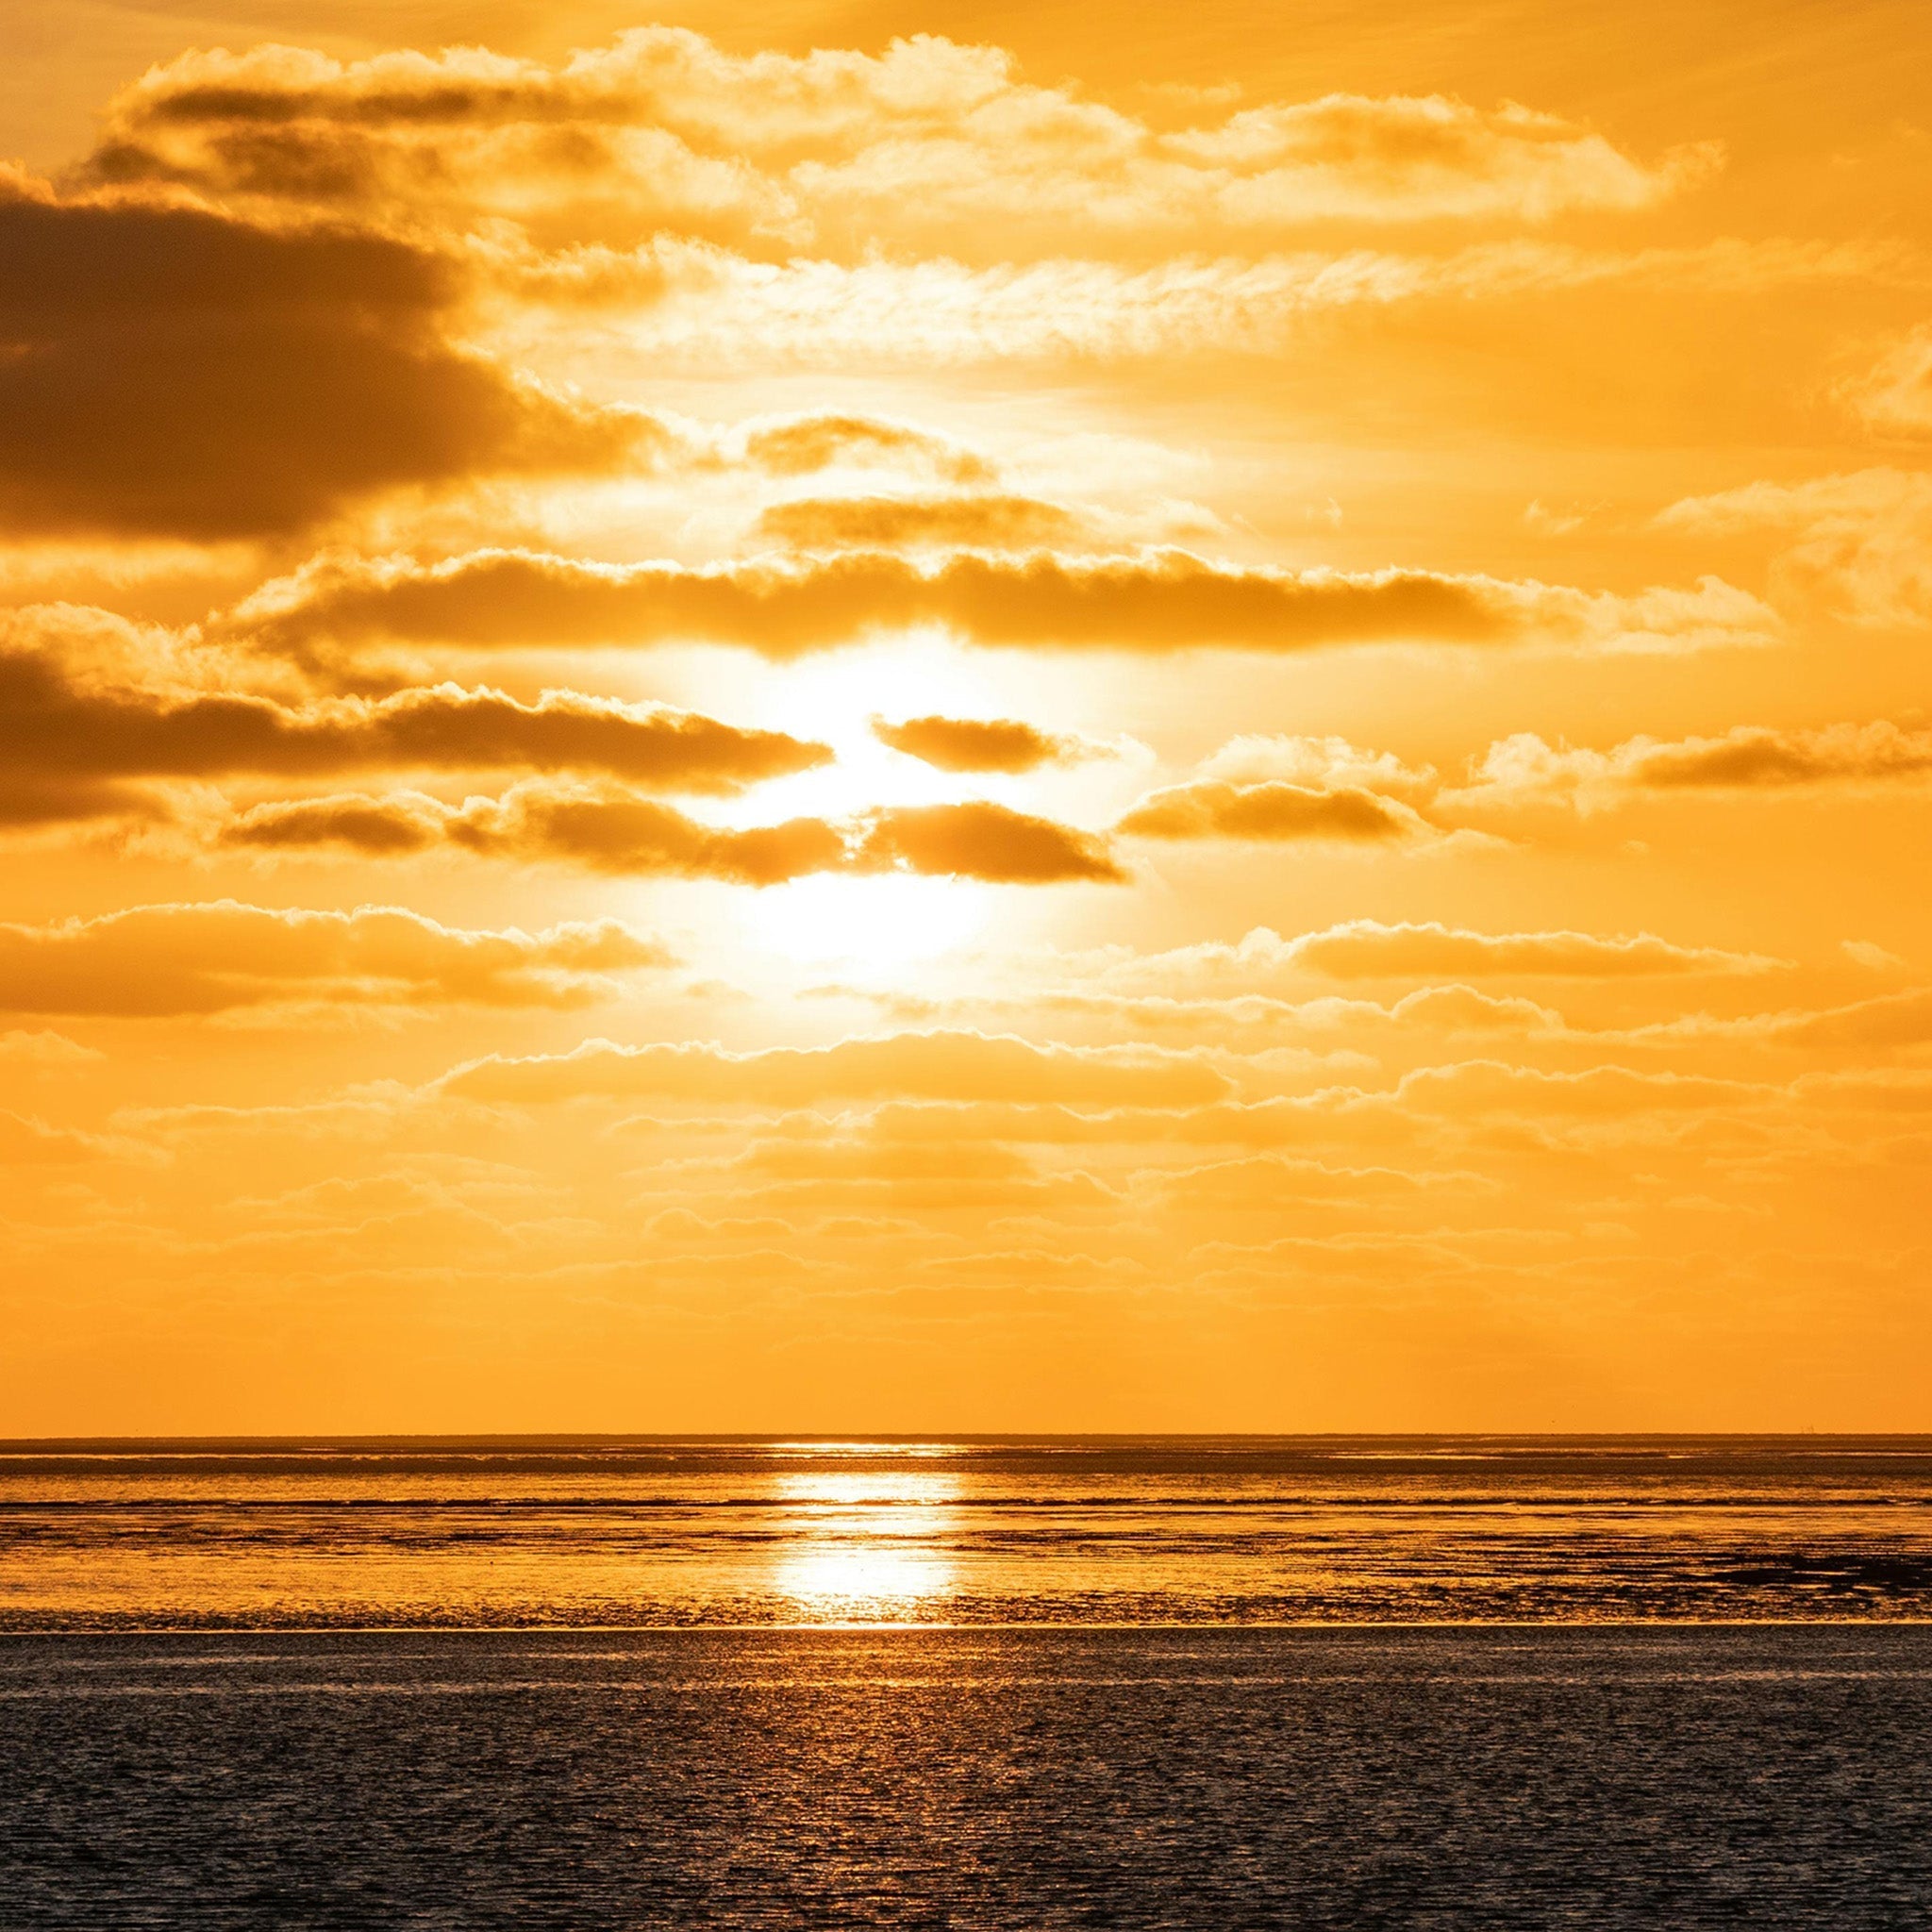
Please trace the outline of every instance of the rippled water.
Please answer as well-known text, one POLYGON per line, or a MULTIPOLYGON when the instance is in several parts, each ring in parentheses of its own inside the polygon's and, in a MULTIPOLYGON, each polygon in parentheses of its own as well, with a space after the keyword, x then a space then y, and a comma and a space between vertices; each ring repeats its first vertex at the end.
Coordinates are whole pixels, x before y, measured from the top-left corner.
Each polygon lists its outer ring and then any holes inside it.
POLYGON ((1932 1441, 1780 1440, 698 1441, 0 1445, 0 1932, 341 1927, 1926 1927, 1932 1909, 1932 1441))
POLYGON ((1891 1618, 1932 1615, 1932 1439, 1018 1440, 858 1443, 646 1440, 541 1442, 0 1445, 0 1628, 949 1624, 1192 1624, 1498 1620, 1891 1618))
POLYGON ((1932 1915, 1932 1627, 1810 1624, 1739 1628, 963 1629, 77 1635, 0 1638, 0 1923, 11 1928, 603 1927, 1907 1927, 1932 1915))

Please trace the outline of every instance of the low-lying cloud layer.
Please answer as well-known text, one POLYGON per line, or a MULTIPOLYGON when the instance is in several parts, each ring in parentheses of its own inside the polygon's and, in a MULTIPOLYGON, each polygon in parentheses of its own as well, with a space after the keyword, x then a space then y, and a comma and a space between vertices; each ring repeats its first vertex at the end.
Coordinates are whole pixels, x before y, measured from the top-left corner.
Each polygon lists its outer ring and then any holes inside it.
POLYGON ((466 1004, 489 1007, 573 1008, 613 994, 615 976, 669 963, 667 951, 614 921, 562 925, 534 934, 458 930, 399 908, 367 907, 349 913, 276 910, 221 901, 142 907, 91 919, 42 925, 0 924, 0 1012, 148 1018, 212 1014, 258 1006, 304 1002, 407 1007, 466 1004))
POLYGON ((496 691, 444 685, 410 689, 378 699, 344 697, 293 705, 270 697, 202 689, 125 685, 77 675, 52 652, 0 646, 0 823, 96 815, 125 800, 125 781, 165 778, 313 777, 365 770, 475 772, 536 770, 607 774, 637 787, 699 793, 724 793, 825 763, 831 749, 778 732, 736 727, 695 713, 556 691, 525 704, 496 691))
POLYGON ((1160 653, 1209 647, 1287 653, 1326 645, 1389 643, 1485 644, 1542 638, 1566 645, 1764 643, 1775 631, 1775 618, 1753 597, 1711 578, 1693 591, 1654 590, 1627 599, 1538 584, 1393 570, 1360 575, 1218 564, 1178 549, 1087 559, 1041 552, 1011 558, 967 551, 930 564, 891 553, 858 550, 806 561, 771 558, 696 568, 667 562, 612 566, 525 552, 488 551, 433 565, 320 563, 267 587, 228 614, 229 630, 282 649, 325 642, 415 641, 473 646, 603 646, 708 642, 740 645, 780 659, 908 627, 935 625, 981 646, 1160 653))
POLYGON ((524 862, 565 862, 613 876, 673 876, 765 887, 817 874, 874 874, 898 872, 1003 884, 1126 883, 1127 876, 1100 837, 987 801, 875 808, 839 821, 804 817, 767 825, 734 827, 704 824, 670 806, 614 788, 532 781, 494 798, 476 796, 456 807, 417 792, 376 797, 344 794, 258 806, 239 814, 218 833, 225 845, 269 854, 334 846, 375 858, 445 849, 524 862))

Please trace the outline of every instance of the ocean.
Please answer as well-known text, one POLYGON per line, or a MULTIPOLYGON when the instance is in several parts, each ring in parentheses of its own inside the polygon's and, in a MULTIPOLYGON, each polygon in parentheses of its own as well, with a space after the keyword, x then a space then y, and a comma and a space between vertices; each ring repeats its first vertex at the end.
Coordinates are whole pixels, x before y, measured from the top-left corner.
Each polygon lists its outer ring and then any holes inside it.
POLYGON ((1932 1926, 1932 1441, 1810 1439, 683 1441, 21 1444, 0 1445, 0 1927, 1049 1927, 1932 1926))
POLYGON ((1894 1618, 1932 1611, 1932 1439, 991 1439, 893 1441, 631 1440, 0 1444, 0 1629, 1053 1624, 1057 1625, 1894 1618))

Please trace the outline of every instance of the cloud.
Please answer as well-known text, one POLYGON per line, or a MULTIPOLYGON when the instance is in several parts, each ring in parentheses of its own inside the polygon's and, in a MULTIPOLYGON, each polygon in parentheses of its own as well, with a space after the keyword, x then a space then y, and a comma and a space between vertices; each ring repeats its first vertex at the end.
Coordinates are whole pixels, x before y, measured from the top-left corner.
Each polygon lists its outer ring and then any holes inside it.
POLYGON ((745 426, 740 437, 743 459, 775 476, 800 475, 842 464, 881 461, 926 469, 947 482, 964 486, 988 484, 996 473, 989 458, 939 433, 915 425, 846 412, 827 411, 760 420, 745 426))
POLYGON ((960 1031, 910 1033, 845 1041, 821 1048, 773 1048, 740 1054, 699 1041, 625 1047, 607 1041, 589 1041, 569 1055, 509 1059, 492 1056, 456 1069, 439 1084, 442 1093, 485 1103, 530 1105, 581 1098, 615 1100, 655 1098, 783 1108, 836 1098, 953 1101, 1016 1101, 1075 1106, 1185 1108, 1222 1100, 1232 1091, 1226 1077, 1198 1058, 1145 1048, 1125 1049, 1032 1043, 1011 1036, 960 1031))
POLYGON ((1367 978, 1390 976, 1487 975, 1624 978, 1662 975, 1757 974, 1775 969, 1783 961, 1715 949, 1679 946, 1650 934, 1601 936, 1570 931, 1492 934, 1450 927, 1437 923, 1386 924, 1359 919, 1288 941, 1285 950, 1294 963, 1337 978, 1367 978))
POLYGON ((1883 437, 1914 441, 1932 434, 1932 326, 1921 325, 1892 341, 1868 371, 1840 386, 1839 396, 1869 428, 1883 437))
POLYGON ((1392 1092, 1371 1094, 1342 1088, 1305 1096, 1243 1103, 1224 1100, 1184 1108, 1128 1105, 1090 1111, 1061 1103, 1017 1101, 887 1101, 862 1116, 841 1115, 833 1123, 817 1114, 783 1119, 780 1128, 803 1135, 836 1133, 883 1145, 956 1148, 987 1141, 1023 1146, 1136 1149, 1158 1144, 1278 1146, 1348 1138, 1387 1143, 1410 1138, 1407 1121, 1391 1111, 1392 1092))
POLYGON ((1932 476, 1890 468, 1876 468, 1786 484, 1761 481, 1714 494, 1679 500, 1659 512, 1655 521, 1659 529, 1706 538, 1772 531, 1786 539, 1772 574, 1779 596, 1819 606, 1833 615, 1862 625, 1924 627, 1932 618, 1932 476))
POLYGON ((95 1158, 107 1151, 107 1143, 92 1136, 49 1125, 38 1120, 0 1108, 0 1165, 25 1164, 65 1164, 95 1158))
MULTIPOLYGON (((1401 997, 1386 1009, 1371 1007, 1366 1009, 1376 1021, 1397 1027, 1412 1026, 1453 1036, 1508 1033, 1527 1037, 1561 1037, 1570 1031, 1562 1013, 1520 996, 1496 996, 1461 984, 1424 988, 1401 997)), ((1347 1001, 1351 1018, 1361 1014, 1366 1003, 1347 1001)))
POLYGON ((291 533, 367 493, 404 485, 449 483, 484 471, 600 472, 624 466, 648 424, 633 412, 581 406, 454 346, 442 333, 460 282, 439 256, 391 239, 330 227, 263 227, 201 208, 113 196, 64 201, 18 173, 0 173, 0 525, 36 534, 88 530, 207 540, 291 533))
POLYGON ((1600 288, 1691 296, 1753 297, 1817 286, 1924 285, 1926 264, 1909 243, 1721 240, 1677 248, 1590 250, 1544 242, 1489 242, 1440 255, 1360 249, 1247 256, 1175 255, 1150 266, 1068 258, 975 267, 947 256, 909 261, 754 260, 711 244, 660 236, 627 252, 596 245, 506 259, 499 273, 517 302, 553 307, 565 321, 590 304, 623 315, 626 339, 654 366, 696 371, 962 365, 991 361, 1169 360, 1208 356, 1276 356, 1306 338, 1310 323, 1349 311, 1379 312, 1398 306, 1523 302, 1600 288))
POLYGON ((1407 570, 1352 575, 1213 563, 1181 550, 1071 559, 1046 552, 1007 558, 968 551, 928 563, 881 550, 697 567, 665 561, 616 566, 518 550, 484 550, 428 566, 399 558, 359 563, 325 558, 265 586, 228 612, 225 631, 285 649, 391 640, 459 645, 577 647, 705 642, 744 645, 777 659, 841 646, 887 630, 934 624, 979 645, 1161 652, 1210 647, 1285 653, 1334 644, 1498 642, 1541 638, 1574 648, 1761 643, 1776 633, 1776 619, 1755 598, 1709 577, 1692 591, 1655 589, 1631 597, 1407 570))
POLYGON ((168 816, 166 803, 134 788, 108 783, 0 771, 0 830, 20 830, 75 822, 113 818, 159 820, 168 816))
POLYGON ((1274 1215, 1312 1207, 1366 1212, 1389 1205, 1404 1204, 1425 1190, 1451 1186, 1469 1192, 1476 1176, 1380 1167, 1361 1169, 1331 1167, 1312 1159, 1257 1156, 1150 1175, 1170 1206, 1184 1212, 1205 1213, 1217 1217, 1229 1213, 1257 1212, 1274 1215))
POLYGON ((1878 1112, 1913 1112, 1932 1110, 1932 1072, 1920 1068, 1890 1068, 1870 1070, 1850 1070, 1805 1075, 1794 1084, 1795 1091, 1804 1101, 1819 1101, 1878 1112))
POLYGON ((936 481, 969 491, 981 491, 996 479, 997 466, 982 453, 927 426, 899 419, 840 409, 756 416, 725 428, 669 414, 634 410, 642 456, 654 475, 664 476, 741 474, 787 481, 818 473, 888 470, 904 478, 936 481))
POLYGON ((1777 1013, 1743 1025, 1783 1044, 1825 1048, 1890 1048, 1914 1046, 1932 1041, 1932 988, 1910 988, 1824 1011, 1777 1013))
POLYGON ((1888 973, 1903 970, 1907 964, 1903 958, 1874 942, 1862 940, 1847 939, 1840 941, 1840 951, 1861 967, 1872 972, 1888 973))
POLYGON ((1041 1178, 1032 1162, 1017 1152, 995 1143, 943 1145, 886 1141, 864 1138, 817 1141, 789 1139, 754 1141, 733 1165, 786 1182, 852 1182, 983 1185, 990 1182, 1032 1181, 1041 1178))
POLYGON ((332 845, 372 858, 409 855, 441 847, 523 862, 563 861, 616 876, 681 876, 766 887, 812 874, 905 872, 1007 884, 1124 883, 1126 876, 1096 836, 989 802, 876 808, 836 821, 806 817, 769 825, 739 828, 706 824, 668 806, 615 788, 535 781, 508 791, 501 798, 473 797, 458 808, 417 792, 375 797, 350 795, 263 804, 235 816, 218 835, 229 846, 276 853, 332 845))
POLYGON ((1617 1116, 1661 1110, 1733 1109, 1783 1097, 1786 1090, 1763 1084, 1606 1065, 1575 1071, 1548 1071, 1487 1059, 1415 1070, 1400 1080, 1395 1096, 1399 1105, 1459 1116, 1484 1112, 1617 1116))
POLYGON ((1438 778, 1433 767, 1410 767, 1393 754, 1363 749, 1340 737, 1247 734, 1231 740, 1199 766, 1199 778, 1246 785, 1274 780, 1322 789, 1352 786, 1409 800, 1425 799, 1437 790, 1438 778))
POLYGON ((350 913, 266 909, 226 901, 158 905, 47 925, 0 924, 0 1011, 131 1017, 202 1015, 291 1002, 417 1007, 459 1004, 497 1007, 575 1008, 613 994, 616 975, 670 963, 664 949, 613 921, 557 926, 536 934, 454 929, 402 908, 366 907, 350 913))
POLYGON ((867 813, 855 861, 858 870, 902 870, 1008 883, 1041 884, 1066 881, 1119 884, 1128 879, 1098 837, 987 801, 948 805, 887 807, 867 813))
POLYGON ((1354 842, 1390 842, 1432 838, 1436 830, 1407 805, 1353 787, 1324 790, 1281 782, 1243 785, 1201 781, 1152 792, 1122 818, 1115 831, 1143 838, 1182 841, 1218 838, 1251 841, 1337 840, 1354 842))
POLYGON ((1923 782, 1932 775, 1932 731, 1907 730, 1884 720, 1862 724, 1841 724, 1814 729, 1737 726, 1719 736, 1666 741, 1646 736, 1631 739, 1607 752, 1550 744, 1535 734, 1524 733, 1494 742, 1472 768, 1469 786, 1447 796, 1457 803, 1559 802, 1585 811, 1634 793, 1722 791, 1751 792, 1827 785, 1862 786, 1923 782))
MULTIPOLYGON (((1393 1034, 1425 1038, 1510 1037, 1547 1041, 1592 1038, 1569 1027, 1562 1013, 1524 996, 1489 994, 1464 985, 1426 986, 1389 1004, 1328 994, 1311 998, 1235 990, 1169 992, 1043 986, 1021 997, 983 996, 939 1001, 871 988, 833 983, 809 990, 812 996, 871 1003, 898 1018, 933 1023, 946 1018, 1018 1013, 1064 1015, 1113 1023, 1144 1034, 1151 1030, 1202 1034, 1269 1035, 1278 1068, 1297 1054, 1309 1071, 1364 1067, 1374 1063, 1360 1048, 1393 1034)), ((1287 942, 1266 933, 1273 949, 1265 954, 1251 934, 1241 947, 1209 946, 1113 963, 1108 974, 1122 987, 1141 983, 1219 986, 1248 975, 1291 981, 1295 974, 1287 942)))
POLYGON ((830 748, 776 732, 738 727, 694 713, 550 691, 531 705, 492 690, 466 690, 453 684, 413 689, 376 700, 349 697, 296 707, 267 696, 168 686, 146 688, 76 677, 51 651, 9 650, 0 641, 0 754, 8 772, 0 792, 0 820, 93 816, 129 802, 114 781, 168 777, 216 778, 238 775, 314 776, 360 769, 470 771, 531 769, 602 773, 654 789, 721 794, 831 761, 830 748))
MULTIPOLYGON (((1788 969, 1791 962, 1755 954, 1676 944, 1652 934, 1605 935, 1570 931, 1481 932, 1437 923, 1390 924, 1363 918, 1288 938, 1267 926, 1255 926, 1235 942, 1209 941, 1148 954, 1115 946, 1047 957, 1051 975, 1029 998, 1099 1015, 1114 1010, 1132 1024, 1188 1024, 1218 1014, 1247 1024, 1267 1024, 1300 1042, 1341 1045, 1391 1027, 1574 1035, 1561 1014, 1534 1001, 1480 991, 1481 982, 1502 978, 1639 980, 1760 974, 1788 969), (1309 996, 1308 975, 1333 980, 1430 980, 1386 1006, 1360 997, 1309 996)), ((1698 1020, 1698 1030, 1733 1024, 1698 1020)))
POLYGON ((382 797, 346 794, 260 804, 236 814, 218 833, 219 843, 234 847, 272 853, 336 846, 370 858, 397 857, 429 850, 444 841, 449 824, 458 815, 457 809, 424 794, 404 792, 382 797))
POLYGON ((416 792, 373 797, 346 795, 259 805, 237 816, 219 835, 225 844, 270 853, 334 845, 371 858, 408 855, 441 847, 523 862, 563 861, 616 876, 649 875, 711 878, 750 885, 771 885, 811 872, 844 868, 848 850, 838 829, 824 821, 804 819, 748 830, 709 826, 664 804, 615 788, 538 782, 512 788, 498 799, 475 796, 458 808, 416 792))
POLYGON ((927 497, 875 495, 795 499, 765 508, 757 522, 757 534, 802 549, 948 547, 1015 550, 1075 544, 1089 534, 1089 520, 1062 505, 1019 495, 978 492, 927 497))
POLYGON ((1678 946, 1651 934, 1603 936, 1576 932, 1484 933, 1430 923, 1388 924, 1365 918, 1288 939, 1266 927, 1256 927, 1236 943, 1208 942, 1166 953, 1112 959, 1101 955, 1101 973, 1111 982, 1221 987, 1230 982, 1266 983, 1310 971, 1339 978, 1532 976, 1537 977, 1639 977, 1764 972, 1786 962, 1714 949, 1678 946))
POLYGON ((1109 748, 1077 737, 1046 732, 1021 720, 961 719, 928 714, 893 723, 876 717, 872 721, 873 734, 891 748, 947 772, 986 772, 1018 774, 1045 766, 1109 754, 1109 748))
POLYGON ((1680 149, 1647 166, 1580 124, 1508 103, 1491 110, 1442 95, 1379 98, 1344 94, 1242 108, 1168 132, 1064 88, 1024 84, 1005 52, 924 35, 894 41, 881 56, 836 50, 734 57, 690 30, 646 26, 553 67, 470 49, 385 54, 348 65, 286 46, 187 55, 147 75, 112 102, 92 170, 105 179, 160 179, 308 208, 356 207, 399 219, 520 221, 541 233, 644 236, 664 229, 786 246, 919 247, 1007 255, 1222 245, 1313 222, 1503 219, 1540 223, 1567 208, 1646 208, 1707 175, 1720 162, 1713 146, 1680 149))
POLYGON ((60 1034, 47 1030, 9 1029, 0 1035, 0 1059, 41 1069, 69 1069, 103 1060, 105 1056, 97 1050, 83 1046, 60 1034))

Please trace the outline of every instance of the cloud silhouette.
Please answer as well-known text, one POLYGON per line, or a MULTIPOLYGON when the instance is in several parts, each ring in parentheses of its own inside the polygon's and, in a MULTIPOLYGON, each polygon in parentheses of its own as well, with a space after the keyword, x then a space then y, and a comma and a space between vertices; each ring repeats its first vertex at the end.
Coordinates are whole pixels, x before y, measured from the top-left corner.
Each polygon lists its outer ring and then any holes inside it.
POLYGON ((1122 834, 1171 841, 1224 839, 1267 841, 1323 839, 1357 842, 1391 842, 1430 838, 1436 831, 1411 807, 1357 787, 1316 788, 1277 781, 1245 785, 1203 781, 1153 792, 1122 818, 1115 829, 1122 834))
POLYGON ((365 494, 404 485, 446 483, 489 471, 560 474, 622 468, 649 424, 634 412, 582 406, 455 346, 444 333, 460 280, 442 257, 391 239, 337 227, 264 227, 204 208, 122 196, 64 199, 17 172, 0 174, 0 525, 20 532, 95 531, 206 540, 291 533, 365 494))
POLYGON ((237 815, 217 835, 224 844, 273 853, 332 846, 380 858, 444 847, 520 862, 561 861, 616 876, 677 876, 767 887, 813 874, 904 872, 1006 884, 1124 883, 1126 877, 1096 836, 990 803, 874 808, 837 821, 807 817, 748 829, 708 824, 658 801, 613 787, 535 781, 512 788, 499 798, 474 797, 456 807, 417 792, 376 797, 343 795, 261 804, 237 815))
POLYGON ((734 726, 696 713, 551 691, 529 704, 497 691, 445 685, 411 689, 379 699, 346 697, 298 705, 265 696, 179 688, 141 688, 78 677, 52 652, 0 647, 0 819, 28 822, 61 816, 87 817, 133 804, 123 781, 157 778, 221 778, 245 774, 308 777, 361 770, 472 772, 533 770, 604 774, 647 789, 721 794, 827 763, 830 748, 777 732, 734 726))
POLYGON ((1018 774, 1045 766, 1105 754, 1107 749, 1076 737, 1045 732, 1023 721, 1008 719, 981 720, 925 715, 894 723, 876 717, 872 722, 873 734, 888 746, 941 770, 953 772, 986 772, 1018 774))
POLYGON ((415 641, 478 646, 575 647, 689 642, 737 643, 779 659, 840 646, 882 631, 935 624, 980 645, 1161 653, 1210 646, 1279 653, 1350 642, 1504 642, 1545 629, 1560 640, 1580 640, 1632 625, 1682 634, 1757 623, 1761 608, 1729 591, 1649 594, 1653 605, 1480 578, 1398 570, 1358 575, 1217 564, 1177 549, 1077 559, 1043 552, 1014 558, 965 552, 927 564, 884 550, 708 566, 658 562, 615 566, 525 551, 489 550, 433 564, 323 560, 264 587, 227 614, 226 631, 283 649, 320 642, 415 641))

